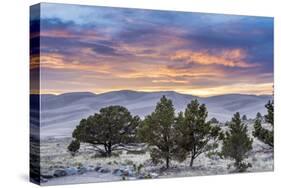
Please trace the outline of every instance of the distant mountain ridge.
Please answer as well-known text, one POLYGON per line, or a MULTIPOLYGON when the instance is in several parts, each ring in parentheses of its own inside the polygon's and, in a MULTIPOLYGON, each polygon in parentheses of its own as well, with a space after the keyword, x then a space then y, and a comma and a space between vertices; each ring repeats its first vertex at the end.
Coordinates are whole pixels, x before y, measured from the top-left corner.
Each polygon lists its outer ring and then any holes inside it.
POLYGON ((206 104, 209 114, 208 118, 216 117, 220 121, 225 121, 230 120, 233 114, 238 111, 242 114, 245 114, 249 117, 254 117, 258 111, 263 114, 267 111, 264 106, 267 102, 267 101, 272 99, 272 95, 260 95, 230 94, 207 97, 200 97, 186 94, 178 93, 174 91, 144 92, 127 90, 123 90, 119 91, 114 91, 98 94, 87 92, 66 93, 58 95, 46 94, 41 94, 41 137, 55 136, 53 137, 60 136, 62 137, 67 136, 71 136, 71 133, 76 125, 78 125, 80 120, 99 111, 100 108, 112 105, 118 105, 125 106, 134 115, 138 115, 143 118, 154 110, 157 103, 163 95, 172 100, 175 108, 176 112, 183 111, 191 100, 197 98, 202 103, 206 104))

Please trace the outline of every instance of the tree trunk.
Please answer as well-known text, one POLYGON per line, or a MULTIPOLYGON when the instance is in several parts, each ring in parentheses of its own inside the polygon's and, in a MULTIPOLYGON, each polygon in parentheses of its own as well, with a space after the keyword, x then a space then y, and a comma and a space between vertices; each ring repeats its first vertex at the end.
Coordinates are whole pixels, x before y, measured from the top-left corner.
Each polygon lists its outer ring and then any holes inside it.
POLYGON ((170 158, 168 156, 166 159, 166 168, 168 169, 169 168, 170 158))
POLYGON ((109 143, 108 148, 108 156, 111 157, 112 152, 112 148, 111 143, 109 143))
POLYGON ((111 155, 111 146, 107 145, 109 144, 104 144, 105 154, 106 157, 110 157, 111 155))
POLYGON ((192 167, 193 165, 194 157, 192 155, 189 166, 192 167))
POLYGON ((193 162, 195 158, 196 152, 196 146, 194 145, 192 150, 191 155, 190 165, 188 166, 192 167, 193 166, 193 162))
POLYGON ((105 153, 106 157, 111 157, 112 151, 112 144, 110 143, 106 144, 104 144, 105 153))

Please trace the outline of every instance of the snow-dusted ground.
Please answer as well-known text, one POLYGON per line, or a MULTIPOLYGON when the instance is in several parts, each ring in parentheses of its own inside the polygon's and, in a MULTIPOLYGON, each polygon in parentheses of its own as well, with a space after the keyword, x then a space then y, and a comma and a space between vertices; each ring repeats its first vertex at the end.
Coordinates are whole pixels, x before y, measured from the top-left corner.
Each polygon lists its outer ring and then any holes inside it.
MULTIPOLYGON (((55 138, 53 139, 47 139, 41 140, 41 174, 48 175, 46 174, 51 174, 57 169, 64 169, 68 167, 78 167, 80 166, 89 167, 93 169, 98 166, 110 171, 106 173, 97 172, 93 170, 82 174, 49 179, 44 185, 50 185, 94 182, 113 181, 122 180, 122 176, 113 174, 114 169, 130 169, 133 171, 134 167, 141 165, 145 166, 141 170, 142 173, 147 173, 156 174, 158 179, 159 178, 193 176, 207 175, 228 174, 233 172, 233 167, 229 168, 228 167, 233 161, 222 159, 218 157, 212 157, 210 158, 203 154, 194 161, 194 167, 189 168, 189 159, 181 163, 172 160, 171 168, 168 170, 163 170, 163 165, 153 165, 150 160, 150 156, 146 146, 142 145, 135 149, 141 149, 145 152, 137 154, 124 151, 120 152, 118 156, 113 156, 109 158, 98 157, 89 144, 83 144, 78 154, 73 158, 67 151, 67 147, 71 140, 71 138, 55 138)), ((247 170, 249 172, 273 171, 274 166, 273 153, 266 145, 254 138, 253 148, 247 160, 253 166, 247 170)), ((253 123, 249 122, 248 130, 250 136, 253 129, 253 123)), ((126 177, 126 179, 136 179, 136 177, 126 177)), ((227 127, 223 127, 224 130, 227 130, 227 127)))
POLYGON ((46 183, 41 184, 44 185, 60 185, 69 184, 86 183, 105 182, 108 181, 119 181, 123 179, 119 176, 114 175, 110 173, 106 173, 92 172, 88 172, 80 175, 67 176, 58 178, 54 178, 50 180, 46 183))

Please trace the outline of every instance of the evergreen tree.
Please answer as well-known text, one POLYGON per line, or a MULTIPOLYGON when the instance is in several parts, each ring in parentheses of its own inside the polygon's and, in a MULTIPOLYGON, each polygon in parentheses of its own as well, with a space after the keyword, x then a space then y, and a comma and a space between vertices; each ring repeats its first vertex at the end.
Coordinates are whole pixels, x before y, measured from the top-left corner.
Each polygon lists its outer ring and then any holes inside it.
POLYGON ((190 160, 190 166, 193 166, 193 163, 196 158, 203 153, 208 151, 213 150, 218 146, 216 142, 210 143, 211 140, 215 141, 219 138, 220 132, 220 128, 216 126, 215 127, 211 126, 211 123, 206 121, 208 114, 206 106, 204 104, 200 105, 197 99, 191 101, 191 103, 187 105, 184 116, 181 112, 177 119, 175 128, 177 137, 177 146, 183 149, 178 152, 180 156, 179 158, 183 158, 183 154, 181 152, 185 151, 186 154, 190 154, 191 159, 190 160))
POLYGON ((260 112, 259 111, 256 115, 256 119, 258 119, 262 120, 262 116, 260 112))
POLYGON ((141 129, 139 131, 140 136, 144 142, 146 142, 151 147, 150 154, 153 162, 157 163, 165 161, 166 165, 166 169, 170 167, 170 162, 172 159, 175 152, 173 148, 174 144, 174 133, 173 129, 175 117, 175 110, 173 106, 172 101, 163 96, 157 104, 154 112, 147 116, 143 122, 141 129))
POLYGON ((218 124, 220 122, 215 118, 213 117, 210 121, 210 123, 214 124, 218 124))
POLYGON ((265 119, 267 123, 270 123, 273 127, 274 123, 274 105, 273 101, 268 101, 268 102, 265 106, 267 109, 268 114, 266 116, 265 114, 265 119))
POLYGON ((248 153, 252 148, 252 144, 253 140, 249 138, 248 134, 247 133, 247 125, 243 124, 240 118, 240 114, 237 112, 232 119, 232 120, 229 124, 229 126, 230 130, 225 133, 225 137, 223 141, 222 154, 224 157, 229 158, 235 160, 234 165, 234 166, 238 172, 244 172, 249 166, 250 168, 252 164, 243 162, 244 159, 248 157, 248 153))
POLYGON ((75 155, 78 151, 80 148, 80 142, 77 140, 72 140, 67 149, 68 149, 68 150, 72 156, 76 156, 75 155))
POLYGON ((72 137, 81 142, 88 143, 92 145, 96 151, 100 153, 105 156, 111 156, 112 151, 119 149, 129 143, 135 142, 136 130, 140 123, 140 119, 138 116, 132 117, 129 111, 125 107, 119 106, 110 106, 101 109, 100 112, 88 117, 87 119, 82 119, 79 124, 73 132, 72 137))
POLYGON ((246 121, 247 120, 247 116, 245 115, 243 115, 242 118, 243 121, 246 121))
POLYGON ((267 129, 263 127, 262 128, 261 120, 257 115, 256 120, 254 126, 253 136, 254 136, 266 144, 273 148, 274 144, 273 142, 274 132, 274 106, 273 101, 269 101, 265 106, 267 109, 267 115, 265 115, 265 121, 271 125, 272 126, 272 130, 267 129))

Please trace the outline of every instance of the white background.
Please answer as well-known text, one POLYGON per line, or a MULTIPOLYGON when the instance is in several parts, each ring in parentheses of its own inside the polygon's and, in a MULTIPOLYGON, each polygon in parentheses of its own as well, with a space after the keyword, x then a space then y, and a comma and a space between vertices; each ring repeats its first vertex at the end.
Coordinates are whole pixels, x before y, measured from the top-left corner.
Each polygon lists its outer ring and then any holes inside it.
MULTIPOLYGON (((0 7, 0 56, 0 128, 0 187, 13 187, 18 188, 33 187, 37 186, 28 182, 29 160, 29 145, 28 141, 29 135, 29 103, 28 99, 29 85, 29 6, 39 2, 34 0, 2 0, 0 7)), ((275 172, 232 175, 225 175, 201 177, 178 178, 172 179, 151 180, 90 184, 79 185, 79 187, 90 187, 94 186, 100 188, 118 187, 127 188, 131 187, 138 188, 146 186, 163 187, 228 187, 277 187, 281 177, 280 168, 280 138, 281 134, 280 129, 281 120, 278 116, 280 113, 280 89, 281 83, 280 74, 280 58, 281 54, 280 47, 281 42, 280 38, 281 30, 281 5, 278 5, 279 0, 79 0, 46 0, 43 2, 56 2, 111 6, 155 9, 172 10, 182 10, 186 11, 237 14, 267 16, 275 16, 275 172)), ((77 187, 77 185, 71 185, 63 187, 77 187)))

